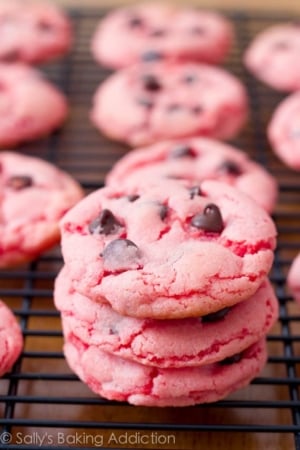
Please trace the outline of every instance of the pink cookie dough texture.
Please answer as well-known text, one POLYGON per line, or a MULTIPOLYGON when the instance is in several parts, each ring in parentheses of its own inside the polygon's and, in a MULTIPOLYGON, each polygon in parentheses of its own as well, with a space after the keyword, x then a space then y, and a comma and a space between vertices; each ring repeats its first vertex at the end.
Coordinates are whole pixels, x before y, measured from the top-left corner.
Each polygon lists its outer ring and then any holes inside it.
POLYGON ((180 141, 164 141, 141 149, 133 150, 116 163, 106 179, 107 186, 138 187, 142 185, 150 185, 158 179, 163 178, 186 179, 196 185, 207 179, 215 179, 236 187, 251 197, 268 212, 272 212, 276 203, 278 189, 276 180, 260 165, 249 158, 247 154, 230 145, 206 138, 192 138, 180 141))
POLYGON ((65 335, 73 334, 86 344, 94 345, 105 352, 147 365, 165 368, 207 365, 219 361, 244 350, 262 338, 272 326, 278 317, 278 303, 270 283, 266 280, 252 297, 227 310, 222 310, 213 315, 196 318, 172 320, 144 320, 118 315, 109 305, 97 303, 74 291, 68 278, 67 269, 63 269, 56 281, 55 290, 55 302, 57 309, 61 311, 62 322, 65 335))
POLYGON ((276 108, 270 121, 267 131, 268 137, 273 149, 276 154, 286 165, 295 170, 300 170, 300 93, 298 92, 292 94, 284 99, 276 108))
POLYGON ((67 101, 64 95, 53 85, 44 78, 40 72, 22 64, 0 64, 0 147, 12 147, 24 141, 30 141, 48 134, 61 125, 66 118, 68 111, 67 101))
POLYGON ((57 243, 60 236, 58 222, 69 209, 84 196, 82 190, 76 181, 72 179, 69 175, 43 160, 10 152, 0 152, 0 209, 1 213, 0 222, 0 268, 14 266, 33 259, 41 253, 57 243))
POLYGON ((23 339, 21 330, 19 325, 15 317, 8 307, 0 300, 0 376, 1 376, 10 370, 22 351, 23 343, 23 339))
POLYGON ((245 123, 248 111, 248 102, 246 90, 238 78, 223 69, 204 64, 188 63, 181 64, 155 63, 143 63, 120 71, 112 75, 101 84, 94 95, 91 119, 95 126, 108 136, 114 139, 126 142, 133 146, 148 144, 170 138, 182 138, 196 135, 226 139, 234 137, 245 123))
POLYGON ((288 273, 287 280, 287 284, 289 289, 296 301, 300 304, 300 254, 295 257, 295 258, 292 263, 288 273))
POLYGON ((295 91, 300 89, 300 28, 299 21, 280 24, 268 28, 259 33, 250 44, 244 56, 244 62, 248 69, 259 79, 268 85, 279 91, 295 91))
POLYGON ((51 2, 23 0, 2 0, 0 3, 0 61, 7 62, 14 62, 37 63, 48 61, 61 55, 68 51, 70 47, 72 34, 70 22, 61 10, 51 2))
POLYGON ((216 363, 200 367, 173 368, 163 369, 139 364, 102 351, 96 345, 87 345, 70 333, 65 340, 64 351, 66 359, 70 367, 89 388, 97 394, 111 400, 126 401, 134 405, 155 406, 186 406, 199 403, 214 402, 245 386, 262 370, 267 358, 265 340, 260 341, 244 351, 235 363, 216 363))
POLYGON ((215 181, 206 181, 201 184, 201 190, 185 186, 177 181, 169 180, 143 190, 126 191, 107 187, 94 192, 72 209, 61 222, 62 242, 62 251, 74 288, 82 294, 96 301, 110 303, 113 309, 121 314, 144 318, 182 318, 207 314, 237 303, 248 298, 256 292, 270 270, 274 257, 273 252, 276 242, 276 228, 270 216, 251 199, 231 186, 215 181))
POLYGON ((101 21, 96 30, 92 42, 92 51, 96 60, 102 64, 117 69, 131 65, 142 60, 159 58, 176 61, 199 61, 213 64, 222 62, 231 47, 233 39, 233 29, 231 23, 222 16, 214 12, 197 10, 196 8, 179 8, 169 4, 148 3, 140 5, 117 9, 109 14, 101 21))

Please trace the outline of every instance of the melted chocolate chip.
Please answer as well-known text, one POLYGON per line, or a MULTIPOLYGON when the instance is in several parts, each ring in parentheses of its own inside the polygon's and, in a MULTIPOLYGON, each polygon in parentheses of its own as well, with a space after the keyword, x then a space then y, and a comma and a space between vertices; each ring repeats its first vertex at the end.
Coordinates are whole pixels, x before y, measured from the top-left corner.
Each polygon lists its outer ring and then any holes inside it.
POLYGON ((200 186, 194 186, 191 188, 189 188, 190 195, 190 199, 192 199, 196 196, 201 196, 202 194, 200 186))
POLYGON ((208 314, 202 317, 201 318, 202 322, 205 323, 215 322, 223 319, 227 314, 230 310, 232 308, 227 307, 213 313, 208 314))
POLYGON ((31 177, 29 176, 23 175, 16 175, 18 176, 13 176, 9 178, 7 182, 7 186, 15 190, 21 190, 32 186, 33 185, 33 181, 31 177))
POLYGON ((160 211, 159 215, 160 215, 161 220, 163 220, 167 217, 168 213, 168 207, 165 205, 161 205, 160 211))
POLYGON ((219 208, 214 204, 208 204, 205 208, 203 213, 198 214, 193 217, 191 221, 192 226, 197 227, 195 228, 201 229, 208 232, 221 233, 224 228, 222 217, 219 208))
POLYGON ((110 242, 104 249, 101 255, 104 261, 104 265, 107 270, 114 271, 126 270, 133 267, 137 267, 140 256, 140 251, 136 244, 130 240, 126 239, 117 239, 110 242))
POLYGON ((160 52, 154 51, 153 49, 142 54, 141 57, 142 61, 146 62, 150 62, 159 60, 163 58, 163 54, 160 52))
POLYGON ((241 175, 241 170, 237 163, 236 163, 233 161, 229 160, 225 160, 219 167, 218 169, 221 173, 222 172, 232 175, 241 175))
POLYGON ((242 358, 242 354, 240 353, 235 355, 234 355, 230 357, 226 358, 223 360, 218 363, 223 366, 224 365, 230 365, 239 362, 242 358))
POLYGON ((89 224, 89 232, 92 234, 102 234, 107 235, 116 233, 121 225, 110 210, 106 209, 104 209, 98 217, 89 224))
POLYGON ((128 195, 128 197, 127 197, 129 202, 134 202, 138 199, 139 199, 140 196, 138 195, 134 195, 134 194, 132 195, 128 195))
POLYGON ((195 152, 194 151, 190 146, 182 144, 183 145, 179 145, 172 150, 170 154, 170 158, 179 158, 186 157, 195 158, 196 156, 195 152))
POLYGON ((143 75, 142 80, 144 88, 149 91, 157 91, 161 89, 162 87, 158 80, 154 75, 150 74, 145 74, 147 75, 143 75))
POLYGON ((138 104, 142 106, 147 109, 149 109, 153 108, 154 104, 154 102, 146 98, 141 98, 137 99, 138 104))
POLYGON ((144 24, 144 23, 143 19, 137 16, 133 16, 129 19, 128 23, 131 28, 139 28, 143 26, 144 24))
POLYGON ((201 105, 198 105, 194 107, 193 106, 192 110, 191 110, 193 114, 197 115, 202 113, 204 109, 203 108, 201 105))

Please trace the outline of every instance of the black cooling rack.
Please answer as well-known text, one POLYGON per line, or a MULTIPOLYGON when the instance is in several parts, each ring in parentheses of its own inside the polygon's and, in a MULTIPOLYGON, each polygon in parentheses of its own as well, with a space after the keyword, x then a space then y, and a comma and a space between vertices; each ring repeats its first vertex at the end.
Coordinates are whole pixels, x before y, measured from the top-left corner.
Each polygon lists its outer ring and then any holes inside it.
MULTIPOLYGON (((279 231, 279 242, 271 277, 280 302, 280 319, 268 337, 269 361, 263 373, 248 387, 213 405, 201 405, 191 408, 143 408, 107 401, 92 394, 69 370, 62 356, 62 339, 59 316, 53 307, 52 292, 54 278, 63 264, 58 247, 32 264, 15 270, 0 272, 0 296, 9 304, 20 319, 25 339, 24 352, 11 372, 0 381, 0 448, 19 449, 114 448, 140 448, 191 449, 244 448, 300 449, 300 401, 299 397, 300 369, 300 310, 287 292, 285 284, 286 274, 292 259, 300 250, 300 186, 299 175, 288 170, 273 155, 265 138, 264 130, 272 111, 282 96, 256 82, 241 65, 241 56, 246 45, 258 31, 279 21, 292 19, 283 14, 279 16, 227 12, 236 25, 237 40, 227 66, 245 82, 249 91, 252 112, 248 125, 236 143, 271 171, 280 182, 280 197, 274 217, 279 231)), ((76 37, 74 50, 67 58, 43 68, 51 80, 58 84, 68 96, 71 106, 71 117, 65 127, 48 138, 22 147, 20 151, 47 159, 73 174, 83 185, 88 192, 102 185, 105 174, 113 164, 127 149, 102 137, 90 124, 88 118, 92 94, 109 72, 99 67, 93 62, 89 52, 89 42, 96 25, 105 11, 76 9, 70 11, 76 37)))

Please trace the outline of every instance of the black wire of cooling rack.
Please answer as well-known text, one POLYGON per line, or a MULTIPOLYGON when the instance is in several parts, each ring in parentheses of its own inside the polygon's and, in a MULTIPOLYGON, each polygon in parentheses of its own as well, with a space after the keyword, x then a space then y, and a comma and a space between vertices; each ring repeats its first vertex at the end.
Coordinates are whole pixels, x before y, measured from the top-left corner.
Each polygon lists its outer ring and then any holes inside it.
MULTIPOLYGON (((279 241, 271 278, 280 302, 280 318, 274 333, 268 336, 269 358, 266 370, 243 391, 213 405, 199 405, 192 408, 152 410, 154 415, 146 414, 147 408, 140 408, 105 400, 92 394, 67 367, 62 354, 62 337, 59 315, 52 304, 53 281, 62 264, 59 247, 26 267, 0 272, 0 295, 19 317, 25 340, 24 351, 11 372, 0 381, 0 448, 31 450, 41 448, 45 449, 90 448, 118 448, 116 442, 109 442, 110 433, 130 433, 137 438, 134 446, 124 443, 121 448, 146 448, 138 437, 148 436, 148 448, 179 448, 179 444, 172 442, 167 445, 156 441, 178 433, 240 433, 248 434, 263 433, 290 437, 288 449, 300 450, 300 402, 299 393, 300 373, 300 311, 294 304, 285 287, 286 274, 293 257, 300 251, 300 211, 299 207, 300 183, 297 175, 286 168, 275 158, 267 143, 264 130, 271 112, 283 96, 259 84, 243 67, 241 61, 244 49, 258 31, 277 22, 291 19, 286 14, 279 15, 233 12, 227 13, 235 24, 237 37, 235 47, 228 62, 228 68, 244 80, 249 92, 251 114, 248 127, 235 143, 270 170, 280 182, 280 199, 274 216, 279 232, 279 241)), ((72 9, 69 13, 73 21, 76 38, 73 52, 65 58, 43 68, 47 74, 68 96, 71 107, 70 119, 66 126, 46 139, 21 147, 20 151, 47 159, 74 175, 83 185, 87 192, 103 185, 104 176, 116 160, 124 154, 127 148, 105 139, 90 124, 88 118, 92 95, 98 85, 110 72, 94 64, 89 52, 89 41, 98 21, 104 14, 103 10, 72 9)), ((181 448, 196 448, 187 442, 181 448)))

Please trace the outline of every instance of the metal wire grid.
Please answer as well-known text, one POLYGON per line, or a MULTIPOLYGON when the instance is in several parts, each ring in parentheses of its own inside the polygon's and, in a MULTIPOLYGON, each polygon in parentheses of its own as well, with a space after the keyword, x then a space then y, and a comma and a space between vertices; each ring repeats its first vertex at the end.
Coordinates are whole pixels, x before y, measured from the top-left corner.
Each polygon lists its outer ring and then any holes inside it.
MULTIPOLYGON (((236 143, 275 174, 280 183, 281 191, 278 207, 274 215, 279 231, 279 243, 271 276, 280 302, 280 320, 268 340, 270 358, 266 369, 249 387, 214 405, 200 405, 192 408, 176 409, 151 409, 134 407, 105 400, 95 396, 72 374, 65 363, 61 349, 62 339, 59 316, 53 307, 52 292, 54 278, 62 265, 59 247, 32 264, 21 269, 0 272, 0 295, 20 318, 25 340, 24 351, 10 374, 6 375, 0 382, 0 434, 12 433, 12 440, 0 443, 0 448, 20 449, 55 448, 69 448, 70 441, 58 442, 51 434, 51 429, 74 437, 78 430, 87 438, 71 443, 76 448, 95 448, 95 441, 89 441, 84 433, 88 431, 90 436, 107 436, 108 430, 151 433, 152 432, 220 432, 268 433, 288 436, 289 448, 300 449, 299 374, 300 311, 286 291, 285 278, 292 259, 300 249, 298 236, 300 224, 300 183, 298 175, 288 170, 275 158, 266 141, 264 131, 271 112, 282 96, 256 82, 242 67, 241 58, 245 46, 258 31, 276 22, 289 19, 283 15, 277 17, 234 12, 228 14, 236 25, 237 41, 227 66, 245 81, 248 87, 252 111, 248 126, 236 143), (40 442, 33 433, 43 434, 44 441, 40 442), (18 432, 24 437, 21 443, 17 441, 18 432), (31 439, 25 439, 30 433, 31 439)), ((104 12, 100 10, 88 11, 77 9, 71 11, 76 37, 73 53, 61 61, 43 68, 49 77, 63 89, 69 98, 72 110, 68 124, 49 138, 24 146, 19 150, 50 160, 75 176, 88 191, 101 186, 105 174, 116 160, 123 155, 127 148, 104 139, 90 124, 88 118, 92 93, 109 72, 94 64, 89 53, 89 43, 93 30, 104 12)))

